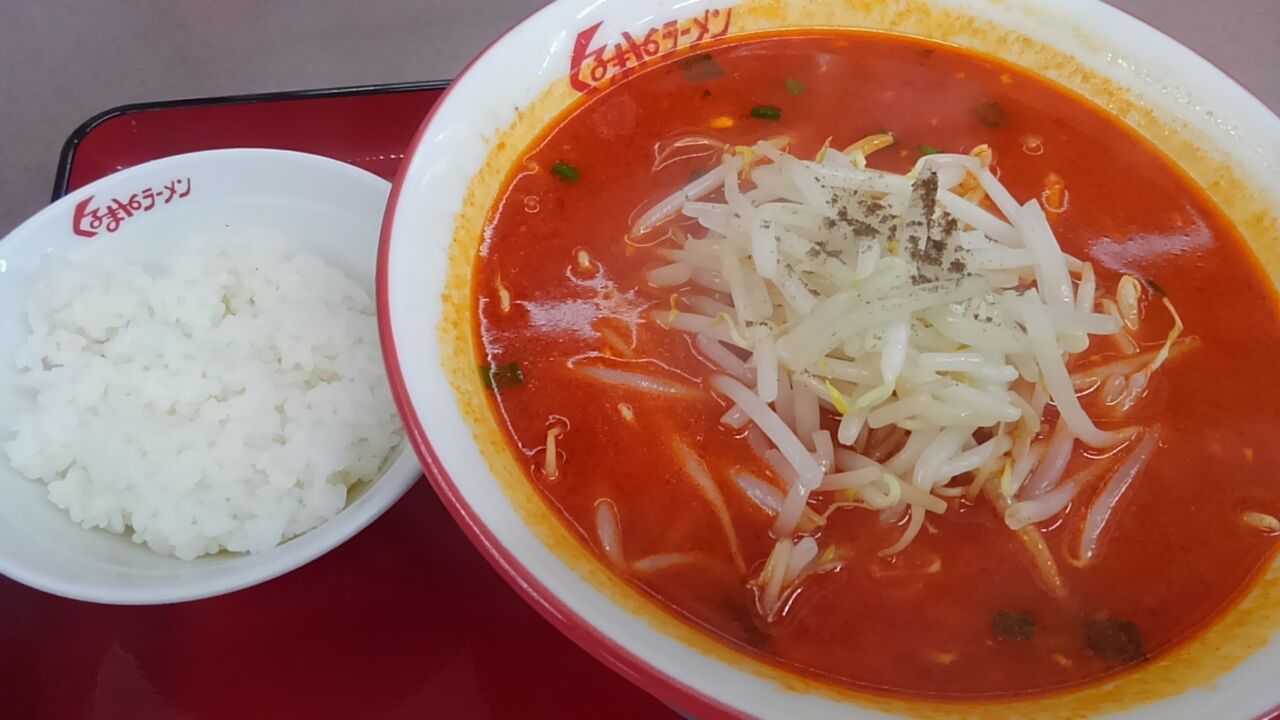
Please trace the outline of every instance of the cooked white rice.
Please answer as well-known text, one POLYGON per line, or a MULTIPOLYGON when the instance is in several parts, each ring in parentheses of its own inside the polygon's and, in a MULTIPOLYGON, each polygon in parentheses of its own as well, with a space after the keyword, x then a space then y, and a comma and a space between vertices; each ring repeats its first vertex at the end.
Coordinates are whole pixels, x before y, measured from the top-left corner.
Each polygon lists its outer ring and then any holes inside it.
POLYGON ((22 381, 36 393, 34 408, 13 420, 14 438, 3 446, 11 463, 24 476, 47 483, 48 498, 83 526, 122 533, 160 553, 187 559, 221 551, 260 552, 317 526, 343 509, 352 484, 376 478, 403 437, 383 372, 372 300, 362 288, 313 254, 291 250, 279 239, 253 236, 250 242, 205 242, 156 268, 112 262, 89 265, 49 259, 27 312, 32 332, 16 356, 22 381))

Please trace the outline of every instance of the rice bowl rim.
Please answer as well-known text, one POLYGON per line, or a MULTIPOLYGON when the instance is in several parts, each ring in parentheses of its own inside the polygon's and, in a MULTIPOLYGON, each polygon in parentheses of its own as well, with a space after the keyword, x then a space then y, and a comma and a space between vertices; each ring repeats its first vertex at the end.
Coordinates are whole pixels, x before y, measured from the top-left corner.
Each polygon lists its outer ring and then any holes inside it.
MULTIPOLYGON (((64 551, 56 546, 21 559, 13 548, 0 548, 0 574, 31 587, 69 599, 120 605, 166 604, 214 597, 262 583, 303 566, 344 543, 390 508, 422 474, 413 454, 402 444, 379 477, 368 481, 362 492, 335 515, 321 524, 263 553, 222 553, 186 561, 163 555, 103 530, 74 528, 95 537, 94 546, 125 543, 147 567, 123 568, 115 581, 94 582, 48 561, 64 551)), ((379 214, 391 186, 386 180, 347 163, 312 154, 267 148, 226 148, 165 157, 115 172, 67 194, 37 213, 0 240, 0 278, 19 274, 16 260, 51 253, 51 245, 67 242, 77 205, 91 198, 125 197, 142 187, 152 187, 158 178, 214 178, 213 186, 226 183, 212 198, 221 203, 251 202, 279 217, 288 218, 317 198, 364 198, 365 210, 359 215, 349 206, 339 211, 371 229, 368 237, 356 240, 368 246, 368 263, 372 271, 379 214), (293 178, 300 182, 273 190, 269 198, 239 190, 237 179, 251 176, 293 178)), ((148 234, 145 225, 135 233, 125 221, 115 234, 100 233, 86 243, 137 242, 148 234)), ((200 223, 200 204, 186 210, 178 200, 163 209, 184 222, 200 223)), ((75 258, 82 252, 111 254, 87 245, 81 251, 54 253, 75 258)), ((37 483, 17 475, 4 459, 0 464, 14 481, 37 483)), ((374 288, 354 276, 354 281, 374 298, 374 288)), ((290 237, 302 249, 312 248, 307 239, 290 237)), ((41 491, 39 501, 52 506, 41 491)))

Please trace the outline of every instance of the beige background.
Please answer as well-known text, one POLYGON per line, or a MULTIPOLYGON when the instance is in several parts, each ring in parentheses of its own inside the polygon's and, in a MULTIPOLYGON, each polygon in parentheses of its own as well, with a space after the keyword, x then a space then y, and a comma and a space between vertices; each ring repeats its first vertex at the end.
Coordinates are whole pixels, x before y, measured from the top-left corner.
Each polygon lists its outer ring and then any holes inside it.
MULTIPOLYGON (((493 38, 544 3, 540 0, 0 0, 0 191, 0 235, 48 203, 58 153, 65 138, 81 121, 101 110, 122 104, 175 98, 452 77, 493 38)), ((1280 107, 1280 0, 1111 0, 1113 4, 1163 30, 1227 71, 1273 109, 1280 107)))

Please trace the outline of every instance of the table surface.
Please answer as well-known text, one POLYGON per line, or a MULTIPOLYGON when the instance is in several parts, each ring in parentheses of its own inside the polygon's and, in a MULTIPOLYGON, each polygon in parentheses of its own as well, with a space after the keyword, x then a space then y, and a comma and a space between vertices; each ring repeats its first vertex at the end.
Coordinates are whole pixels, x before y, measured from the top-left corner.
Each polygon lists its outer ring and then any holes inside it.
MULTIPOLYGON (((64 139, 85 117, 119 104, 176 98, 451 77, 492 38, 542 4, 539 0, 281 0, 275 2, 172 0, 163 3, 99 0, 89 3, 66 0, 0 0, 0 125, 9 131, 0 145, 0 236, 47 203, 59 149, 64 139)), ((1280 40, 1280 3, 1276 0, 1229 0, 1210 5, 1192 0, 1115 0, 1114 4, 1160 28, 1226 70, 1275 110, 1280 108, 1280 40)))

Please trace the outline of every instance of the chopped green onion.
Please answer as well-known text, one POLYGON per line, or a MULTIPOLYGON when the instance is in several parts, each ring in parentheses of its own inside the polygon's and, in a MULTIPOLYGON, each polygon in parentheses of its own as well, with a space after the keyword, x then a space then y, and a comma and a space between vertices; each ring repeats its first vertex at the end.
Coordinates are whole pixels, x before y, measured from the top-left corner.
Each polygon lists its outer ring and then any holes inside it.
POLYGON ((524 384, 524 377, 519 365, 515 361, 504 366, 500 365, 492 367, 484 366, 480 368, 483 383, 487 389, 499 391, 524 384))
POLYGON ((793 78, 786 78, 785 84, 788 94, 795 96, 803 95, 807 90, 806 85, 799 81, 793 78))
POLYGON ((927 145, 923 145, 919 147, 919 152, 922 156, 927 155, 931 155, 940 153, 941 152, 937 147, 927 145))
POLYGON ((782 115, 782 110, 775 106, 760 105, 752 108, 749 114, 753 117, 764 120, 775 121, 780 120, 782 115))
POLYGON ((557 161, 552 168, 552 173, 560 179, 568 183, 575 183, 580 179, 581 175, 580 171, 563 161, 557 161))

